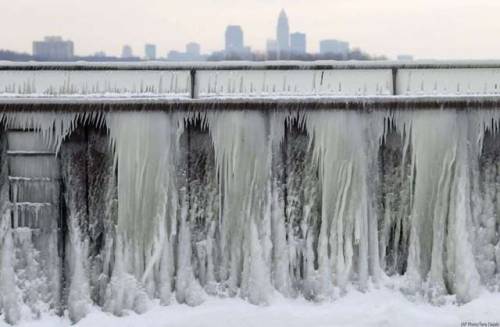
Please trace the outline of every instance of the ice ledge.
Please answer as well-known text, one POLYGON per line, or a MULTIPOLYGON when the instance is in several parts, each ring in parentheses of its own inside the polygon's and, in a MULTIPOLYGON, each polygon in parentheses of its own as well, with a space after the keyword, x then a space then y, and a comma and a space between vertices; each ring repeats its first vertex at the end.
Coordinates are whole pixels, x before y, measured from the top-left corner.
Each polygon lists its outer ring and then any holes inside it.
POLYGON ((312 62, 296 61, 264 61, 260 62, 240 61, 205 62, 167 62, 163 61, 141 62, 87 62, 83 61, 71 62, 18 62, 0 61, 0 70, 274 70, 307 69, 319 70, 326 69, 388 69, 392 68, 399 69, 442 69, 487 68, 500 68, 500 60, 427 60, 405 61, 388 60, 374 61, 343 61, 321 60, 312 62))
POLYGON ((209 97, 193 99, 186 97, 116 96, 111 97, 101 96, 92 97, 84 96, 62 96, 58 97, 50 96, 20 96, 0 97, 0 111, 21 110, 49 111, 58 110, 68 111, 83 110, 173 110, 196 109, 206 110, 229 109, 256 109, 369 109, 428 108, 432 109, 453 108, 475 109, 488 108, 500 108, 500 95, 455 95, 451 96, 445 95, 440 96, 416 95, 407 96, 403 95, 395 96, 294 96, 252 97, 209 97))

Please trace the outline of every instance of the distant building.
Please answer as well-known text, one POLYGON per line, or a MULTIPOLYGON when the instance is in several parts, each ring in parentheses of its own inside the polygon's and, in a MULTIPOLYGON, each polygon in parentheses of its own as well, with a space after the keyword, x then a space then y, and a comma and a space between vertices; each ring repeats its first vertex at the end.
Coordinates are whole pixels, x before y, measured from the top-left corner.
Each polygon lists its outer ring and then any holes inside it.
POLYGON ((236 55, 241 54, 245 52, 244 41, 243 31, 241 27, 237 25, 230 25, 226 27, 225 36, 225 51, 227 55, 236 54, 236 55))
POLYGON ((122 52, 121 57, 124 58, 133 58, 133 52, 131 46, 128 45, 124 45, 122 49, 122 52))
POLYGON ((152 44, 146 44, 145 47, 145 59, 148 60, 155 60, 156 58, 156 45, 152 44))
POLYGON ((272 39, 268 39, 266 43, 266 52, 268 57, 276 57, 278 49, 277 41, 272 39))
POLYGON ((172 61, 185 61, 185 53, 179 51, 171 50, 173 51, 169 51, 167 55, 167 60, 172 61))
POLYGON ((277 34, 278 55, 279 59, 283 59, 287 58, 290 51, 290 40, 289 25, 287 16, 284 10, 282 10, 279 16, 277 26, 277 34))
POLYGON ((324 40, 320 41, 320 54, 324 55, 329 54, 340 55, 347 56, 349 52, 349 43, 347 42, 337 40, 333 39, 327 39, 329 40, 324 40))
POLYGON ((185 60, 185 53, 179 51, 173 50, 171 51, 169 51, 167 55, 167 60, 172 61, 181 61, 185 60))
POLYGON ((185 52, 175 51, 170 51, 167 56, 167 59, 171 61, 200 61, 205 60, 205 57, 201 55, 201 48, 200 44, 193 42, 191 42, 186 45, 186 50, 185 52))
POLYGON ((413 61, 414 59, 412 55, 404 54, 402 54, 397 56, 397 60, 404 61, 413 61))
POLYGON ((201 52, 201 48, 200 44, 193 42, 191 42, 186 45, 186 54, 192 56, 193 58, 197 58, 200 57, 201 52))
POLYGON ((43 41, 34 41, 32 47, 33 45, 33 55, 35 59, 40 60, 65 61, 74 59, 74 45, 72 41, 65 41, 59 36, 46 36, 43 41))
POLYGON ((298 32, 290 34, 290 53, 298 55, 302 55, 306 53, 306 34, 298 32))

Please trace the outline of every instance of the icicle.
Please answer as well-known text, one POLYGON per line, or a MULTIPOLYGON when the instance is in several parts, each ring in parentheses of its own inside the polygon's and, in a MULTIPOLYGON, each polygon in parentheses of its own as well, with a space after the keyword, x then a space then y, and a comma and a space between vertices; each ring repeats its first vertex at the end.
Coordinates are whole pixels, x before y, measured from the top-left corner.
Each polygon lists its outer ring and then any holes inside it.
MULTIPOLYGON (((348 281, 353 275, 354 265, 358 270, 360 288, 366 288, 369 274, 369 256, 368 251, 369 243, 369 233, 375 233, 374 227, 369 227, 369 220, 377 217, 369 217, 369 213, 376 213, 371 208, 372 202, 368 193, 368 162, 376 162, 376 151, 370 149, 379 142, 371 143, 365 141, 371 138, 378 139, 382 137, 383 126, 382 122, 373 125, 374 131, 368 135, 362 134, 366 129, 366 122, 360 114, 351 112, 333 112, 331 113, 312 113, 307 116, 307 128, 313 135, 312 144, 314 151, 314 159, 318 165, 322 193, 321 226, 318 242, 318 259, 320 283, 323 295, 328 297, 335 296, 334 285, 344 289, 348 281)), ((373 265, 373 270, 377 270, 378 262, 373 265)), ((375 244, 376 239, 372 239, 371 246, 375 244)))
POLYGON ((177 220, 176 215, 166 215, 171 212, 169 208, 176 208, 178 196, 171 196, 176 192, 175 169, 177 123, 172 121, 165 113, 152 113, 145 115, 138 113, 118 113, 107 116, 107 122, 115 147, 115 163, 118 169, 118 209, 116 257, 117 261, 112 274, 107 307, 115 313, 120 313, 124 309, 133 309, 141 312, 148 308, 146 290, 150 298, 160 291, 163 303, 168 303, 169 274, 164 274, 156 283, 149 267, 153 265, 155 270, 164 272, 168 268, 163 260, 170 260, 168 247, 169 241, 160 238, 172 232, 166 229, 172 225, 171 220, 177 220), (132 288, 126 281, 131 279, 135 280, 132 288), (166 231, 157 233, 160 228, 166 231))
POLYGON ((231 293, 235 294, 241 285, 241 295, 253 303, 268 303, 270 291, 270 271, 265 263, 266 251, 265 227, 269 225, 270 220, 268 208, 270 172, 269 148, 270 144, 268 128, 264 115, 256 112, 239 113, 235 112, 213 113, 208 118, 215 151, 215 158, 224 198, 224 206, 222 210, 221 242, 223 278, 227 279, 228 286, 231 293))

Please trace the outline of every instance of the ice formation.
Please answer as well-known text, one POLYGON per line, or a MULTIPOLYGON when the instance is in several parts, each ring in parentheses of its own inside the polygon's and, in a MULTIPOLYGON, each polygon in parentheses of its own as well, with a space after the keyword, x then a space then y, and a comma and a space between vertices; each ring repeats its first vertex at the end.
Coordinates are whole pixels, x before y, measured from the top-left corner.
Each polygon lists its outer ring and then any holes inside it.
POLYGON ((66 312, 73 322, 82 319, 94 305, 119 316, 131 310, 145 313, 156 298, 162 306, 175 302, 196 306, 208 296, 240 297, 256 305, 267 305, 276 291, 287 297, 303 297, 312 301, 332 301, 354 287, 364 291, 372 284, 384 284, 393 276, 402 276, 401 293, 440 304, 446 295, 454 295, 458 304, 470 301, 483 289, 500 291, 500 214, 498 206, 499 114, 493 111, 439 110, 372 111, 258 111, 217 110, 198 112, 167 112, 3 113, 0 150, 0 315, 9 323, 37 318, 43 311, 66 312))
POLYGON ((165 71, 143 70, 121 70, 117 71, 109 70, 90 71, 68 70, 52 70, 0 71, 0 94, 4 96, 34 96, 106 96, 130 94, 139 94, 151 96, 157 95, 168 96, 188 96, 190 84, 189 71, 165 71))
POLYGON ((220 98, 319 97, 382 97, 391 95, 412 96, 487 96, 498 96, 500 92, 500 70, 498 62, 489 63, 473 62, 444 63, 436 62, 432 63, 418 62, 408 67, 397 62, 361 63, 320 62, 312 64, 292 62, 282 62, 278 65, 271 63, 252 64, 246 63, 229 66, 214 63, 201 65, 184 65, 166 64, 150 67, 138 64, 112 64, 91 66, 80 63, 71 69, 71 65, 57 64, 50 68, 38 63, 32 67, 22 68, 24 64, 18 64, 18 69, 3 69, 0 62, 0 96, 7 98, 55 98, 59 97, 74 98, 129 98, 140 97, 152 99, 157 98, 188 98, 192 95, 201 98, 220 98), (284 65, 295 66, 295 68, 279 67, 284 65))

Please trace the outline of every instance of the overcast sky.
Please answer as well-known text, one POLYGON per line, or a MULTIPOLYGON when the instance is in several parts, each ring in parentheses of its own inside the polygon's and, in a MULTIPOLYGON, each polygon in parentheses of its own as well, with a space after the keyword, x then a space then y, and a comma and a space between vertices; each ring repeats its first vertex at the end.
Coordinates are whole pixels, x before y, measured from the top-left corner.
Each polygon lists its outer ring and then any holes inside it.
POLYGON ((76 54, 83 55, 103 51, 111 55, 119 55, 124 44, 131 44, 136 55, 143 55, 144 42, 157 43, 159 55, 164 56, 168 50, 182 50, 189 40, 201 43, 203 53, 223 48, 225 27, 229 24, 240 24, 244 31, 245 43, 255 50, 264 50, 266 39, 275 38, 276 21, 280 10, 284 8, 288 14, 291 32, 298 31, 307 33, 308 50, 314 52, 318 50, 319 39, 334 38, 349 41, 353 47, 358 47, 370 53, 394 57, 398 54, 412 54, 417 58, 476 58, 481 59, 500 58, 500 0, 9 0, 0 0, 0 48, 31 52, 31 41, 47 35, 61 35, 74 41, 76 54))

